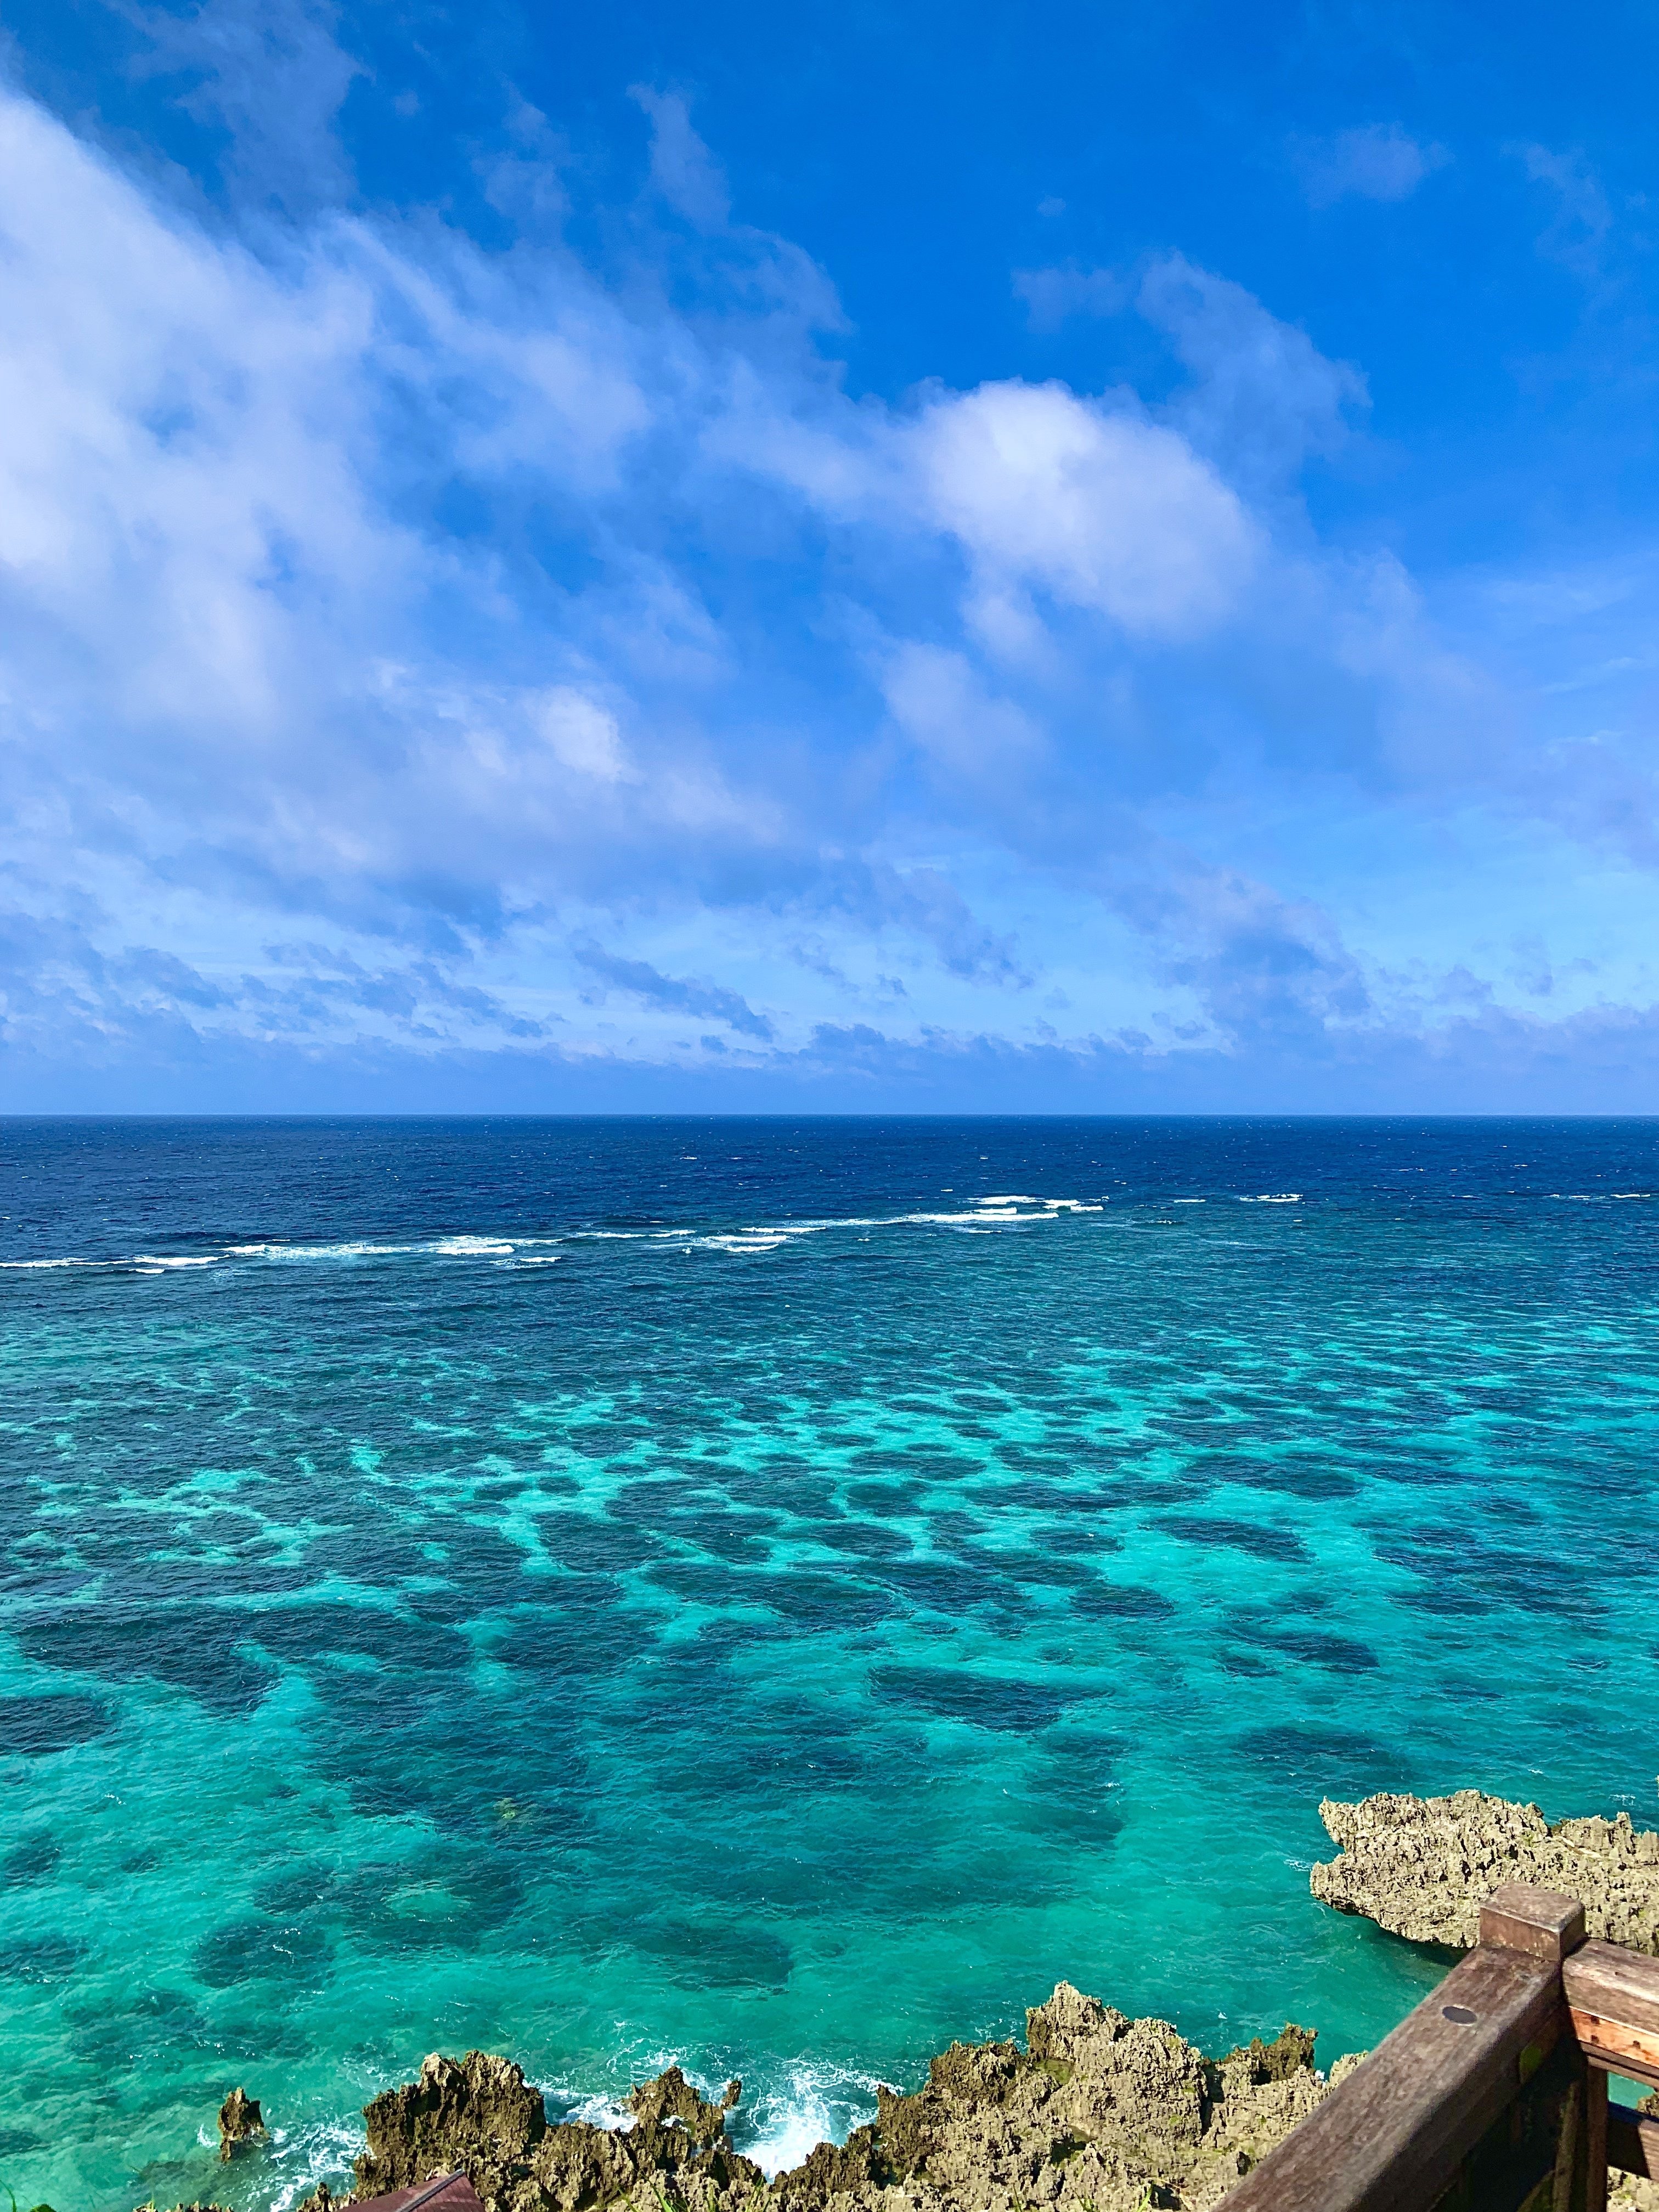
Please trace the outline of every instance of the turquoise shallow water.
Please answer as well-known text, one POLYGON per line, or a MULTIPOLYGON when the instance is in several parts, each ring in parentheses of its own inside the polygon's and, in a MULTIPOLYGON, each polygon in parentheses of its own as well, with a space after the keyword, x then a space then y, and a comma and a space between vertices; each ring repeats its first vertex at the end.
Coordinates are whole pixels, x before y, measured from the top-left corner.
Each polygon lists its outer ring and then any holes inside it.
POLYGON ((0 1405, 5 1571, 0 1724, 9 1817, 0 1855, 0 2182, 73 2212, 196 2195, 211 2178, 197 2136, 233 2080, 260 2096, 282 2131, 274 2156, 230 2177, 231 2202, 264 2212, 345 2166, 361 2102, 438 2046, 510 2051, 567 2110, 594 2111, 673 2057, 708 2082, 743 2075, 740 2139, 781 2163, 868 2112, 878 2077, 908 2084, 949 2038, 1009 2031, 1061 1976, 1218 2048, 1293 2016, 1319 2027, 1325 2060, 1383 2033, 1443 1965, 1310 1901, 1320 1796, 1477 1784, 1565 1811, 1656 1816, 1654 1442, 1659 1422, 1659 1123, 0 1123, 0 1405))

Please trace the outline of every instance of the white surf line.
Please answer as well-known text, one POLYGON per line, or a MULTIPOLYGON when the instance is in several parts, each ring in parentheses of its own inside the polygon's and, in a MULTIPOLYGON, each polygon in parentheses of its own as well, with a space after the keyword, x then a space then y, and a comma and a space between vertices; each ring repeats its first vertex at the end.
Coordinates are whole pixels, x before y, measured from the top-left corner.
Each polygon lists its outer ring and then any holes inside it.
POLYGON ((659 1241, 678 1242, 684 1249, 715 1249, 743 1253, 775 1249, 792 1238, 841 1231, 873 1229, 908 1225, 934 1225, 971 1230, 1054 1220, 1065 1214, 1103 1212, 1104 1203, 1071 1199, 1039 1199, 1012 1194, 981 1200, 969 1210, 915 1212, 892 1217, 848 1217, 757 1224, 740 1231, 700 1232, 682 1227, 647 1232, 659 1241), (1035 1209, 1021 1212, 1021 1206, 1035 1209))
POLYGON ((611 1241, 657 1241, 679 1244, 684 1249, 760 1253, 778 1249, 793 1238, 838 1231, 916 1225, 971 1230, 1033 1224, 1103 1211, 1106 1202, 1018 1194, 991 1194, 961 1210, 909 1212, 897 1216, 824 1218, 759 1224, 726 1231, 678 1227, 617 1231, 587 1228, 526 1237, 466 1233, 410 1243, 359 1239, 314 1243, 268 1239, 228 1244, 215 1253, 189 1255, 143 1254, 103 1259, 69 1256, 0 1261, 0 1269, 59 1270, 79 1267, 159 1274, 240 1261, 265 1261, 285 1265, 426 1256, 531 1264, 553 1264, 561 1255, 534 1255, 529 1248, 611 1241))

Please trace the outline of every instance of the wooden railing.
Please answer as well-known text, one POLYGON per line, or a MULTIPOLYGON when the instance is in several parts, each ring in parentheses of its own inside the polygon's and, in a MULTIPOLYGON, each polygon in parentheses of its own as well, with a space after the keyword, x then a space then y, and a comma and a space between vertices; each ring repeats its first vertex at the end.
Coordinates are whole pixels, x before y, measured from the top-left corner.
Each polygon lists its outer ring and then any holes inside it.
POLYGON ((1659 2180, 1659 2122, 1608 2110, 1608 2071, 1659 2088, 1659 1960, 1586 1938, 1583 1905, 1554 1892, 1515 1884, 1498 1890, 1480 1912, 1480 1942, 1350 2076, 1224 2199, 1224 2212, 1607 2212, 1609 2166, 1659 2180))

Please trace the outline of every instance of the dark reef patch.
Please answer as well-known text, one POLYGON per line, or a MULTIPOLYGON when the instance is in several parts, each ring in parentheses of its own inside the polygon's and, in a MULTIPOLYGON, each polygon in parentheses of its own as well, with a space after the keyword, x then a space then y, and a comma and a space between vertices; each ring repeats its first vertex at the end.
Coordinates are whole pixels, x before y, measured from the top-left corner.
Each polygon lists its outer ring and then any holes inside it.
POLYGON ((1391 1747, 1360 1733, 1312 1723, 1287 1723, 1249 1731, 1236 1740, 1236 1747, 1246 1762, 1273 1770, 1275 1779, 1312 1800, 1340 1792, 1359 1798, 1379 1790, 1407 1787, 1409 1756, 1401 1747, 1391 1747))
POLYGON ((1593 1577, 1586 1576, 1578 1558, 1551 1558, 1540 1552, 1516 1553, 1482 1541, 1467 1522, 1455 1528, 1430 1524, 1404 1537, 1389 1529, 1373 1544, 1378 1559, 1409 1570, 1422 1581, 1418 1588, 1400 1593, 1400 1601, 1441 1616, 1447 1611, 1449 1593, 1455 1593, 1455 1603, 1468 1611, 1506 1604, 1532 1614, 1571 1620, 1588 1626, 1600 1620, 1607 1611, 1593 1577))
POLYGON ((964 1670, 888 1665, 872 1669, 871 1681, 878 1694, 884 1699, 927 1712, 935 1717, 962 1721, 977 1727, 1004 1732, 1025 1732, 1050 1727, 1078 1699, 1076 1694, 1049 1686, 972 1674, 964 1670))
POLYGON ((748 1576, 727 1565, 713 1561, 679 1559, 662 1561, 647 1569, 643 1578, 647 1583, 690 1601, 719 1607, 769 1602, 765 1586, 753 1573, 748 1576))
POLYGON ((889 1528, 882 1523, 849 1520, 813 1522, 811 1532, 813 1542, 858 1558, 878 1560, 911 1556, 914 1549, 911 1540, 903 1532, 889 1528))
POLYGON ((696 1524, 675 1523, 673 1533, 695 1542, 704 1553, 733 1565, 764 1568, 773 1563, 773 1546, 759 1533, 746 1529, 739 1523, 725 1523, 708 1519, 696 1524))
POLYGON ((1018 1598, 1017 1589, 957 1560, 932 1557, 883 1562, 878 1570, 883 1582, 900 1592, 915 1605, 950 1617, 966 1613, 1018 1598))
POLYGON ((1255 1558, 1282 1563, 1303 1565, 1310 1563, 1311 1556, 1304 1541, 1292 1530, 1267 1527, 1258 1523, 1209 1515, 1168 1517, 1158 1524, 1161 1531, 1183 1542, 1208 1548, 1224 1547, 1239 1551, 1255 1558))
POLYGON ((1337 1634, 1311 1631, 1286 1631, 1271 1638, 1274 1648, 1296 1660, 1349 1674, 1377 1670, 1380 1663, 1373 1649, 1358 1640, 1337 1634))
POLYGON ((885 1480, 862 1480, 848 1485, 844 1494, 848 1510, 854 1513, 890 1518, 901 1517, 915 1511, 925 1486, 913 1480, 897 1478, 885 1480))
MULTIPOLYGON (((390 1956, 415 1950, 469 1948, 508 1924, 523 1906, 526 1889, 522 1875, 501 1853, 502 1832, 491 1850, 432 1850, 395 1869, 368 1869, 342 1879, 328 1900, 329 1911, 361 1942, 390 1956)), ((536 1802, 514 1811, 514 1833, 544 1850, 567 1840, 559 1820, 548 1819, 549 1807, 536 1802)))
POLYGON ((50 1832, 43 1830, 21 1838, 0 1861, 0 1882, 7 1886, 21 1886, 46 1879, 54 1872, 63 1858, 62 1848, 50 1832))
POLYGON ((0 1948, 0 1978, 27 1983, 47 1983, 69 1977, 84 1954, 82 1946, 60 1935, 46 1935, 37 1937, 16 1940, 0 1948))
POLYGON ((111 1711, 93 1698, 66 1692, 49 1692, 37 1695, 21 1694, 0 1697, 0 1753, 34 1758, 58 1752, 103 1735, 114 1725, 111 1711))
POLYGON ((1175 1613, 1175 1602, 1161 1592, 1145 1586, 1101 1580, 1075 1591, 1070 1601, 1073 1609, 1080 1614, 1093 1618, 1147 1621, 1165 1620, 1175 1613))
POLYGON ((1092 1570, 1081 1560, 1060 1553, 1038 1550, 1024 1552, 1004 1551, 991 1554, 1002 1571, 1020 1583, 1033 1586, 1076 1589, 1091 1584, 1095 1578, 1092 1570))
POLYGON ((1105 1556, 1122 1551, 1123 1539, 1095 1525, 1079 1527, 1074 1523, 1057 1521, 1031 1525, 1027 1533, 1030 1544, 1046 1549, 1094 1557, 1105 1556))
POLYGON ((1231 1461, 1220 1472, 1222 1480, 1315 1502, 1341 1500, 1356 1496, 1359 1487, 1358 1479, 1350 1473, 1322 1464, 1304 1465, 1294 1460, 1264 1460, 1255 1461, 1231 1461))
POLYGON ((787 1944, 762 1926, 744 1928, 720 1919, 702 1920, 682 1917, 632 1925, 627 1936, 634 1948, 655 1960, 674 1979, 695 1987, 780 1989, 787 1984, 793 1970, 793 1956, 787 1944))
POLYGON ((209 2041, 209 2027, 194 1999, 182 1991, 164 1987, 140 1990, 125 2004, 101 2002, 75 2006, 66 2012, 71 2053, 86 2063, 120 2078, 149 2061, 186 2049, 204 2047, 209 2041))
POLYGON ((797 1567, 781 1574, 773 1573, 763 1579, 764 1602, 782 1616, 808 1627, 832 1630, 866 1627, 885 1618, 896 1609, 892 1598, 883 1589, 866 1582, 797 1567))
MULTIPOLYGON (((505 1623, 487 1647, 488 1656, 504 1665, 555 1678, 599 1674, 625 1665, 654 1638, 659 1617, 631 1607, 560 1604, 518 1608, 502 1617, 505 1623)), ((562 1599, 568 1586, 562 1582, 556 1586, 562 1599)))
POLYGON ((259 1703, 276 1679, 270 1670, 243 1656, 238 1647, 249 1638, 246 1617, 211 1606, 104 1608, 75 1607, 52 1620, 21 1622, 12 1632, 25 1654, 42 1663, 118 1681, 155 1679, 194 1697, 209 1710, 226 1716, 248 1711, 259 1703))
POLYGON ((548 1554, 567 1566, 587 1573, 623 1573, 662 1554, 664 1547, 647 1528, 631 1523, 618 1523, 561 1510, 541 1516, 538 1523, 539 1536, 548 1554))
POLYGON ((319 1981, 327 1972, 330 1948, 321 1932, 299 1920, 278 1921, 258 1915, 228 1923, 201 1940, 194 1952, 193 1968, 197 1979, 208 1988, 228 1990, 251 1980, 319 1981))
POLYGON ((412 1620, 401 1611, 373 1605, 335 1601, 270 1608, 245 1616, 242 1637, 276 1658, 311 1667, 346 1655, 371 1660, 388 1668, 422 1672, 462 1670, 471 1665, 471 1650, 463 1635, 428 1620, 412 1620))

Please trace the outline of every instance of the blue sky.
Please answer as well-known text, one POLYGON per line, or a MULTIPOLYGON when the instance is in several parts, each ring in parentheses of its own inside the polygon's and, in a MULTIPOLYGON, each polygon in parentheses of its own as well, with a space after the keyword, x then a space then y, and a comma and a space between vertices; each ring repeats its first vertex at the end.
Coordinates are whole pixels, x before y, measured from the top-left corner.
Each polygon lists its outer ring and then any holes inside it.
POLYGON ((315 5, 315 0, 13 0, 0 84, 0 1109, 1651 1110, 1659 1102, 1659 896, 1656 893, 1655 16, 1635 8, 1261 7, 315 5))

